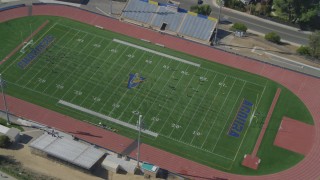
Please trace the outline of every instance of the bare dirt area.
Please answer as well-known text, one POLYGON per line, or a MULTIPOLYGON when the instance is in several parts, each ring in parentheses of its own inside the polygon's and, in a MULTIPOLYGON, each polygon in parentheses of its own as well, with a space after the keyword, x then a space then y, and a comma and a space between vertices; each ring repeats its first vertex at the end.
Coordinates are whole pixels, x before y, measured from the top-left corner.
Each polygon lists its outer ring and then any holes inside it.
POLYGON ((90 180, 99 179, 98 177, 88 174, 82 172, 74 169, 72 168, 42 157, 32 154, 31 155, 30 149, 27 145, 23 145, 19 144, 18 146, 24 146, 22 147, 18 147, 15 150, 16 146, 12 147, 10 148, 12 149, 1 149, 0 154, 2 155, 9 156, 13 156, 16 160, 22 164, 24 168, 29 169, 40 174, 42 174, 60 179, 69 179, 90 180))

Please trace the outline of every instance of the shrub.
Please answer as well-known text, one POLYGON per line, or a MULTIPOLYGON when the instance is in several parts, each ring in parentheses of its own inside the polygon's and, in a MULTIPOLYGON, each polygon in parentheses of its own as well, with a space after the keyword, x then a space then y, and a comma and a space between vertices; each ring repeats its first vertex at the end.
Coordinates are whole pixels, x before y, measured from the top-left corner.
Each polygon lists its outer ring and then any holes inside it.
POLYGON ((303 55, 310 55, 310 51, 309 47, 304 46, 300 46, 296 51, 298 54, 303 55))
POLYGON ((11 143, 9 137, 5 135, 0 135, 0 146, 1 148, 5 148, 9 147, 10 143, 11 143))
POLYGON ((202 5, 198 6, 200 5, 195 5, 190 7, 190 11, 200 14, 207 16, 208 16, 210 15, 212 10, 210 6, 208 5, 202 5))
POLYGON ((279 35, 274 32, 269 32, 271 33, 265 34, 265 39, 274 43, 275 43, 279 44, 281 41, 281 39, 279 35))
POLYGON ((231 28, 231 30, 239 30, 245 32, 247 31, 247 29, 246 25, 245 25, 241 23, 234 23, 231 28))

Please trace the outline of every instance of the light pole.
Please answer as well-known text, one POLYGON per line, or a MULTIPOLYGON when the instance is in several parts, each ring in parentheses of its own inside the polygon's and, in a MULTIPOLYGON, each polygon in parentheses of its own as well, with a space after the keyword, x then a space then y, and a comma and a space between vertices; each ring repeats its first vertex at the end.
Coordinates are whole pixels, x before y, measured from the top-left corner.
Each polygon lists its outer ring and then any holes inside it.
POLYGON ((4 81, 2 78, 2 76, 0 73, 0 82, 1 90, 3 97, 4 104, 7 118, 7 125, 10 125, 10 121, 9 116, 8 109, 5 96, 3 88, 5 87, 3 87, 4 81))
POLYGON ((216 31, 215 35, 214 44, 216 45, 219 43, 217 41, 218 27, 220 20, 221 13, 221 9, 224 4, 224 0, 220 0, 220 5, 218 18, 216 27, 216 31))
POLYGON ((112 0, 110 0, 110 15, 112 15, 112 0))
POLYGON ((137 169, 140 169, 139 160, 140 162, 140 141, 141 129, 142 119, 142 115, 139 115, 138 126, 138 132, 139 130, 138 136, 138 140, 137 144, 138 142, 137 153, 137 169))

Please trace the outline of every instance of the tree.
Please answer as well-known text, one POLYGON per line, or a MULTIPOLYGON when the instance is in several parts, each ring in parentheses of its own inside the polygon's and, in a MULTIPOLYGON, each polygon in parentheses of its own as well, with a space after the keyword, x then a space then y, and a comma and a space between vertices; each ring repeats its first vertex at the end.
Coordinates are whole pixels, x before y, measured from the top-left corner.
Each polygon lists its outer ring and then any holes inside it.
POLYGON ((320 31, 316 31, 310 35, 309 38, 309 45, 311 57, 312 56, 316 58, 319 58, 320 56, 320 31))
POLYGON ((194 5, 196 6, 191 6, 190 9, 190 11, 203 15, 208 16, 211 14, 212 8, 208 5, 202 5, 198 6, 200 5, 194 5))
POLYGON ((231 30, 237 30, 245 32, 247 31, 247 28, 245 24, 241 23, 234 23, 231 28, 231 30))
POLYGON ((279 35, 274 32, 269 32, 271 33, 265 34, 265 39, 274 43, 275 43, 279 44, 281 41, 281 39, 279 35))
POLYGON ((4 135, 0 135, 0 148, 7 148, 11 143, 11 142, 8 136, 4 135))
POLYGON ((309 47, 304 46, 300 46, 296 51, 298 54, 303 55, 308 55, 306 56, 310 55, 310 51, 309 47))

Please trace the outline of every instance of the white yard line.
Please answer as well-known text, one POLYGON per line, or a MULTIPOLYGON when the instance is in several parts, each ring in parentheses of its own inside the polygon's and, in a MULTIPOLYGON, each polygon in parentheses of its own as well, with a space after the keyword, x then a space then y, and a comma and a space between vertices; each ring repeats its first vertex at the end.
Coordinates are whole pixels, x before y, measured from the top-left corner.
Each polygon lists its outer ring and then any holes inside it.
POLYGON ((140 46, 127 42, 121 40, 115 39, 113 39, 113 41, 129 46, 134 47, 138 49, 142 49, 141 50, 156 54, 160 56, 161 56, 175 60, 181 62, 188 64, 193 66, 200 67, 200 64, 195 63, 179 58, 163 53, 153 50, 140 46))
MULTIPOLYGON (((156 103, 162 92, 165 88, 162 88, 158 94, 157 94, 156 98, 150 106, 150 107, 146 113, 145 114, 146 117, 147 115, 150 111, 155 103, 156 103)), ((159 115, 163 108, 163 105, 160 110, 158 112, 156 116, 153 117, 157 117, 159 115)), ((167 71, 165 68, 161 73, 159 77, 159 78, 161 77, 163 73, 167 71)), ((149 129, 151 129, 155 121, 153 121, 149 127, 149 129)), ((168 79, 163 87, 166 87, 168 82, 170 81, 168 79)), ((171 78, 174 73, 175 75, 175 71, 173 71, 172 74, 171 74, 169 79, 171 78)), ((172 61, 173 62, 171 59, 168 64, 169 67, 172 61)), ((182 63, 179 63, 177 67, 178 68, 182 63)), ((168 99, 167 98, 164 104, 166 104, 166 103, 168 99)), ((178 82, 179 84, 180 79, 178 82)))
MULTIPOLYGON (((61 100, 60 99, 58 103, 62 104, 68 107, 81 111, 92 115, 109 121, 123 126, 127 127, 131 129, 138 130, 137 126, 132 125, 128 123, 126 123, 120 120, 116 119, 113 118, 99 113, 82 107, 65 101, 61 100)), ((142 132, 149 135, 156 137, 158 137, 158 134, 154 132, 147 130, 141 130, 141 132, 142 132)))
MULTIPOLYGON (((100 59, 97 58, 94 58, 94 59, 89 66, 86 67, 86 68, 80 76, 81 78, 87 71, 91 70, 90 69, 94 64, 96 62, 100 59)), ((89 82, 91 82, 92 77, 95 75, 98 70, 97 68, 94 73, 88 78, 90 79, 86 79, 86 81, 79 90, 79 91, 83 91, 82 90, 89 82)), ((108 48, 111 43, 111 40, 108 45, 102 50, 104 51, 100 51, 100 52, 97 57, 100 57, 102 53, 104 53, 107 48, 108 48)), ((83 59, 87 59, 90 56, 93 51, 94 53, 94 48, 93 50, 83 59)), ((74 102, 72 101, 78 96, 74 96, 70 101, 70 102, 74 102)), ((100 44, 104 41, 102 38, 102 41, 98 43, 100 44)), ((111 52, 108 57, 108 59, 111 55, 111 52)), ((67 77, 66 80, 68 79, 67 77)))
MULTIPOLYGON (((126 47, 122 52, 112 64, 110 68, 106 71, 109 72, 112 68, 113 70, 113 68, 121 58, 123 55, 128 49, 128 47, 126 47)), ((104 92, 106 87, 110 85, 113 80, 116 76, 117 75, 113 75, 113 76, 112 80, 108 81, 108 83, 103 86, 103 89, 96 97, 100 98, 101 96, 104 92)), ((109 73, 105 73, 105 75, 101 78, 103 82, 105 76, 109 75, 107 74, 109 73)), ((90 106, 90 108, 94 105, 96 101, 94 101, 90 106)), ((85 97, 85 101, 89 96, 90 94, 89 94, 85 97)), ((118 89, 120 85, 115 89, 118 89)), ((101 111, 101 107, 100 110, 97 112, 100 112, 101 111)), ((119 74, 120 69, 118 72, 119 74)), ((94 87, 93 89, 95 89, 94 87)), ((107 103, 106 101, 105 103, 107 103)))
MULTIPOLYGON (((98 112, 102 112, 101 111, 105 106, 106 104, 107 106, 108 102, 110 99, 117 91, 121 86, 121 84, 115 89, 114 90, 110 96, 109 94, 109 96, 105 102, 101 107, 98 112)), ((122 64, 121 70, 120 68, 115 76, 114 74, 114 77, 108 82, 113 82, 120 73, 123 68, 125 68, 128 62, 133 61, 133 58, 129 58, 123 66, 122 64)), ((145 56, 145 52, 144 51, 137 61, 136 59, 133 67, 132 65, 132 67, 129 72, 133 72, 132 71, 143 57, 145 56)), ((137 51, 137 49, 135 49, 133 53, 130 53, 134 55, 137 51)), ((103 92, 106 90, 104 89, 102 92, 103 92)), ((121 99, 123 97, 122 95, 121 99)))
MULTIPOLYGON (((233 106, 232 110, 230 112, 228 117, 225 122, 224 126, 220 132, 220 133, 216 142, 212 150, 213 153, 214 151, 216 146, 220 140, 221 135, 223 132, 225 128, 232 113, 235 107, 235 106, 237 103, 239 99, 246 84, 246 82, 245 82, 241 89, 237 99, 233 106)), ((231 90, 232 92, 232 87, 231 90)))
MULTIPOLYGON (((60 24, 57 25, 59 25, 70 28, 71 29, 77 30, 77 31, 86 33, 87 34, 94 35, 92 36, 100 37, 102 39, 108 40, 112 41, 114 39, 112 38, 108 38, 105 36, 99 35, 95 33, 93 33, 79 29, 66 25, 58 23, 60 24)), ((105 31, 104 29, 103 31, 105 31)))
MULTIPOLYGON (((181 116, 180 116, 178 121, 174 123, 176 124, 180 124, 180 122, 182 118, 185 113, 185 112, 188 108, 188 107, 192 101, 193 98, 196 93, 193 93, 193 94, 189 100, 187 104, 184 108, 183 112, 181 114, 181 116)), ((169 136, 171 137, 172 134, 176 128, 173 128, 169 136)), ((200 90, 199 89, 199 87, 201 87, 200 83, 199 83, 197 88, 196 91, 200 90)), ((208 71, 205 72, 207 73, 203 76, 205 77, 207 75, 208 71)), ((196 72, 200 69, 196 69, 198 70, 194 73, 196 74, 196 72)), ((192 81, 193 77, 192 79, 189 81, 192 81)), ((199 106, 201 103, 197 106, 199 107, 199 106)))
MULTIPOLYGON (((82 75, 78 77, 77 78, 77 79, 71 86, 67 91, 60 99, 63 99, 74 86, 75 85, 76 85, 82 75)), ((78 69, 76 68, 80 66, 82 65, 80 64, 86 60, 86 58, 82 58, 82 61, 76 65, 77 66, 73 69, 75 70, 78 69)), ((85 45, 83 49, 85 49, 90 43, 91 45, 92 40, 96 38, 94 36, 93 39, 92 37, 86 45, 85 45)), ((88 53, 87 58, 93 51, 94 50, 90 51, 90 53, 88 53)), ((55 93, 56 93, 58 89, 54 92, 55 93)), ((80 54, 82 51, 81 49, 80 54)), ((84 69, 86 70, 89 68, 84 69)), ((74 72, 73 70, 72 73, 74 72)))
MULTIPOLYGON (((181 140, 186 132, 190 124, 197 113, 199 109, 201 104, 202 104, 203 100, 206 99, 206 96, 209 91, 210 89, 211 91, 211 87, 217 75, 216 73, 208 88, 206 91, 204 96, 203 96, 201 101, 196 110, 196 111, 190 119, 188 124, 184 131, 179 140, 181 141, 181 140)), ((202 123, 203 122, 201 122, 200 127, 202 123)))
MULTIPOLYGON (((222 87, 223 86, 219 86, 219 88, 216 94, 215 94, 211 104, 210 103, 210 107, 207 109, 211 109, 212 105, 214 105, 215 100, 219 93, 222 87)), ((197 133, 201 127, 203 123, 206 119, 209 112, 209 111, 210 110, 206 111, 206 113, 204 117, 203 117, 199 127, 198 126, 197 133)), ((193 142, 193 141, 196 136, 197 135, 194 135, 190 143, 191 145, 193 142)), ((225 75, 225 79, 224 77, 223 84, 225 81, 226 77, 225 75)), ((212 123, 215 124, 215 121, 212 123)), ((213 79, 212 84, 214 81, 213 79)), ((216 73, 216 75, 215 78, 217 75, 216 73)))
POLYGON ((162 136, 172 140, 186 145, 192 147, 206 152, 222 158, 232 161, 232 159, 216 153, 214 153, 208 150, 195 146, 191 144, 186 143, 182 141, 180 141, 171 137, 163 135, 160 136, 162 136))
MULTIPOLYGON (((208 136, 209 136, 212 129, 221 111, 222 110, 225 103, 227 99, 227 98, 229 95, 232 89, 233 88, 231 88, 227 95, 227 96, 224 100, 224 101, 220 107, 220 109, 215 118, 214 122, 211 126, 209 131, 201 147, 201 149, 207 140, 208 136)), ((236 80, 232 83, 234 84, 236 80)))
MULTIPOLYGON (((133 99, 132 97, 129 103, 127 103, 127 105, 120 115, 119 118, 122 118, 122 116, 126 111, 128 107, 129 107, 131 103, 135 98, 137 94, 139 94, 141 89, 138 89, 138 90, 134 96, 133 99)), ((142 105, 145 99, 149 94, 152 90, 152 89, 155 85, 156 83, 153 84, 153 85, 146 96, 143 99, 139 105, 137 109, 138 110, 142 105)), ((151 75, 160 63, 162 59, 161 59, 159 60, 158 61, 156 65, 152 70, 150 73, 151 75)), ((130 123, 132 118, 132 116, 128 121, 128 123, 130 123)), ((121 99, 122 101, 123 96, 122 96, 120 100, 118 102, 119 104, 121 99)), ((161 77, 159 75, 157 80, 161 77)), ((125 95, 128 91, 127 91, 123 94, 125 95)), ((154 57, 153 55, 151 59, 154 57)))
MULTIPOLYGON (((28 68, 24 71, 26 72, 21 76, 20 77, 19 79, 15 81, 15 83, 19 83, 20 80, 24 78, 23 77, 27 74, 28 74, 28 72, 33 68, 28 68)), ((56 25, 56 23, 51 27, 49 27, 51 28, 38 39, 33 43, 36 44, 38 43, 38 41, 42 40, 42 39, 49 31, 50 30, 56 25)), ((17 59, 26 54, 21 54, 19 57, 14 60, 10 66, 15 62, 16 62, 17 59)), ((67 33, 63 34, 65 35, 69 33, 68 31, 67 33)), ((35 64, 39 61, 37 61, 33 64, 35 64)), ((9 69, 9 66, 8 67, 9 69)))
MULTIPOLYGON (((37 78, 38 74, 43 73, 41 72, 46 72, 46 68, 48 67, 49 63, 48 63, 44 65, 43 65, 41 69, 31 78, 30 79, 27 83, 27 84, 24 85, 25 87, 31 82, 35 79, 33 78, 37 78)), ((61 48, 60 50, 56 50, 58 51, 54 53, 54 56, 58 55, 59 52, 63 50, 61 48)), ((36 86, 35 86, 31 88, 35 89, 42 83, 38 83, 36 86)), ((71 41, 73 40, 74 36, 66 43, 67 44, 71 41)), ((46 78, 49 73, 44 77, 40 77, 43 79, 47 79, 46 78)), ((54 66, 54 68, 58 66, 59 63, 56 63, 54 66)), ((66 36, 61 36, 63 37, 59 40, 61 40, 66 36)), ((30 70, 33 69, 35 68, 30 68, 30 70)), ((36 62, 40 62, 39 60, 36 62)), ((68 33, 70 32, 69 30, 68 33)), ((33 67, 35 67, 34 65, 33 67)))
MULTIPOLYGON (((170 118, 170 117, 173 113, 174 112, 177 105, 178 105, 181 98, 185 92, 186 92, 191 82, 193 77, 195 77, 193 74, 191 80, 189 80, 189 81, 183 92, 182 92, 183 94, 182 93, 180 97, 179 95, 179 97, 173 108, 172 108, 170 113, 168 117, 166 119, 164 123, 159 132, 160 134, 162 130, 166 125, 167 123, 170 118)), ((186 75, 182 75, 182 77, 180 78, 178 84, 177 82, 177 87, 181 79, 183 79, 183 77, 186 75)), ((189 67, 190 66, 188 66, 186 70, 185 70, 186 72, 189 67)))
MULTIPOLYGON (((44 34, 35 41, 34 40, 34 44, 35 44, 43 38, 43 36, 44 36, 58 23, 54 23, 44 34)), ((20 58, 22 56, 26 54, 21 54, 14 60, 13 60, 11 64, 6 67, 3 71, 3 73, 5 73, 7 69, 13 65, 14 63, 15 65, 16 60, 20 58)), ((17 82, 21 77, 16 81, 17 82)))
MULTIPOLYGON (((239 152, 245 138, 247 134, 248 129, 250 128, 250 123, 249 126, 247 128, 243 138, 234 157, 233 161, 235 161, 236 158, 239 152)), ((261 95, 256 107, 253 113, 252 114, 252 119, 254 116, 255 112, 258 107, 260 103, 266 88, 268 81, 267 81, 261 95)))
MULTIPOLYGON (((55 78, 54 79, 43 91, 44 93, 57 79, 61 78, 59 77, 66 72, 70 72, 71 74, 66 78, 61 81, 60 80, 60 85, 63 85, 64 83, 65 82, 71 77, 74 71, 68 71, 69 69, 68 70, 68 65, 73 63, 73 61, 72 60, 68 60, 70 61, 66 63, 68 64, 65 64, 61 71, 63 71, 55 78)), ((86 59, 87 58, 82 58, 82 61, 77 63, 75 66, 75 68, 76 70, 78 66, 81 66, 81 63, 85 61, 86 59)), ((57 88, 53 93, 53 96, 59 89, 57 88)), ((89 43, 82 49, 84 49, 91 43, 89 43)), ((72 51, 71 50, 66 54, 69 54, 74 51, 72 51)), ((82 52, 80 51, 76 51, 80 53, 82 52)), ((90 51, 89 55, 91 53, 90 51)), ((68 48, 63 48, 66 49, 68 48)))
MULTIPOLYGON (((129 103, 126 104, 128 105, 124 108, 122 113, 120 114, 122 115, 127 109, 130 105, 133 100, 135 99, 136 95, 138 95, 140 93, 141 89, 142 88, 138 89, 135 93, 135 94, 131 99, 129 103)), ((122 100, 122 99, 126 97, 127 91, 128 93, 130 89, 127 88, 125 92, 123 93, 121 97, 116 104, 119 104, 122 100)), ((117 108, 113 107, 109 114, 110 115, 112 115, 113 111, 117 108)), ((145 54, 143 54, 139 59, 137 62, 137 63, 143 58, 145 54)), ((146 66, 142 69, 140 69, 141 73, 146 67, 146 66)), ((155 68, 154 68, 151 73, 153 72, 155 68)), ((119 116, 120 119, 122 117, 120 116, 119 116)), ((127 122, 130 123, 130 120, 127 122)), ((151 60, 153 57, 152 55, 151 60)), ((136 63, 135 66, 133 68, 137 65, 136 63)))
MULTIPOLYGON (((92 82, 92 80, 91 80, 94 76, 99 70, 97 69, 94 73, 89 79, 90 80, 87 80, 86 84, 83 86, 82 87, 80 90, 80 91, 90 82, 92 82)), ((107 62, 109 62, 109 59, 112 55, 112 53, 110 53, 107 58, 103 60, 103 63, 99 66, 101 67, 107 62)), ((98 54, 100 55, 95 58, 100 60, 99 56, 100 57, 103 51, 104 53, 106 49, 112 44, 111 41, 110 41, 108 45, 105 48, 100 54, 98 54)), ((87 97, 89 97, 89 96, 93 90, 95 88, 91 88, 91 90, 89 92, 87 97)), ((82 103, 81 101, 80 106, 85 102, 86 98, 83 98, 82 103)), ((94 83, 97 84, 101 84, 97 82, 98 83, 94 83)), ((102 79, 101 77, 100 81, 102 79)), ((95 85, 96 88, 97 85, 95 85)), ((103 77, 105 76, 104 74, 103 77)))
MULTIPOLYGON (((85 101, 86 103, 86 99, 93 93, 96 88, 97 87, 101 87, 105 88, 105 85, 100 85, 105 83, 103 83, 104 77, 108 76, 108 73, 106 72, 109 72, 119 59, 119 56, 116 60, 116 61, 111 62, 112 65, 111 66, 98 81, 99 82, 95 82, 95 86, 91 88, 91 89, 85 98, 84 97, 80 105, 82 105, 85 101)), ((111 56, 112 58, 113 53, 110 53, 108 57, 106 58, 108 59, 102 59, 98 57, 96 58, 104 61, 102 65, 101 64, 101 68, 107 61, 108 63, 111 56)), ((118 45, 117 45, 114 49, 118 48, 118 45)), ((107 84, 110 86, 110 83, 107 84)), ((92 104, 93 105, 95 102, 92 104)))

